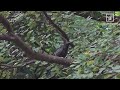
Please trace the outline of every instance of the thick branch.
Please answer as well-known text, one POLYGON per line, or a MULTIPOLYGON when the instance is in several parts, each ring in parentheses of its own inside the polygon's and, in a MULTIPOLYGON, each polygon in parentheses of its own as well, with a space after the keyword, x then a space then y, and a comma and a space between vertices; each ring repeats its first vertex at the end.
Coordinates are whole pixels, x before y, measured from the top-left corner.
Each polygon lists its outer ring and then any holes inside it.
POLYGON ((7 30, 9 34, 12 33, 14 33, 10 24, 7 19, 0 15, 0 23, 4 24, 3 25, 7 30))
POLYGON ((15 39, 15 38, 6 34, 2 35, 0 35, 0 40, 2 40, 11 41, 15 39))
POLYGON ((9 22, 3 17, 0 16, 0 22, 5 26, 7 30, 10 34, 11 35, 5 36, 1 36, 1 40, 5 40, 9 41, 9 40, 14 42, 16 46, 17 46, 23 50, 26 54, 27 56, 33 59, 35 59, 45 61, 52 63, 55 63, 70 66, 68 65, 72 64, 72 60, 59 57, 51 55, 43 54, 45 53, 41 53, 37 52, 39 53, 33 51, 30 46, 25 43, 19 36, 14 34, 12 28, 10 26, 9 22), (12 36, 12 39, 8 39, 8 37, 9 37, 12 36), (5 25, 8 24, 9 24, 9 25, 5 25), (3 18, 5 19, 2 19, 3 18))
POLYGON ((25 52, 30 58, 44 61, 48 61, 48 62, 61 64, 66 65, 70 65, 72 62, 72 60, 69 60, 64 58, 58 57, 51 55, 46 55, 48 54, 34 52, 30 47, 31 46, 26 45, 21 39, 19 36, 15 35, 14 37, 15 37, 14 43, 24 51, 25 51, 25 52))

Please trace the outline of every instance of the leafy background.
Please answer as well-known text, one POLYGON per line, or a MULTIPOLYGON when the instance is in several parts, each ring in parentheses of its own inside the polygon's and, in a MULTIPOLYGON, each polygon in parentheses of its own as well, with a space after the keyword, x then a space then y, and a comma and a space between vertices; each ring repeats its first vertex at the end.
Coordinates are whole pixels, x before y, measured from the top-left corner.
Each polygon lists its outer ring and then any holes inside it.
MULTIPOLYGON (((111 23, 101 22, 94 20, 91 19, 89 20, 80 16, 74 14, 74 12, 66 11, 49 11, 48 13, 57 25, 58 25, 67 33, 70 38, 70 40, 74 42, 75 46, 75 47, 70 49, 68 53, 67 58, 73 58, 74 60, 73 64, 69 67, 66 67, 61 65, 38 61, 36 59, 36 62, 25 66, 23 68, 22 66, 27 59, 28 59, 25 55, 22 50, 21 50, 13 44, 15 43, 4 41, 0 41, 0 64, 16 65, 18 66, 17 68, 13 68, 2 66, 0 66, 0 78, 3 79, 113 79, 119 79, 120 77, 120 63, 119 59, 120 53, 120 27, 118 23, 111 23)), ((40 11, 28 11, 24 13, 25 12, 17 11, 2 11, 0 14, 4 16, 8 19, 11 24, 13 28, 15 33, 19 35, 25 42, 30 44, 31 45, 33 50, 38 51, 42 50, 43 49, 49 54, 53 54, 54 51, 61 45, 62 41, 60 36, 48 22, 40 11)), ((6 32, 5 28, 1 25, 0 26, 0 34, 6 33, 6 32)), ((116 16, 120 16, 120 12, 118 11, 114 13, 116 16)))

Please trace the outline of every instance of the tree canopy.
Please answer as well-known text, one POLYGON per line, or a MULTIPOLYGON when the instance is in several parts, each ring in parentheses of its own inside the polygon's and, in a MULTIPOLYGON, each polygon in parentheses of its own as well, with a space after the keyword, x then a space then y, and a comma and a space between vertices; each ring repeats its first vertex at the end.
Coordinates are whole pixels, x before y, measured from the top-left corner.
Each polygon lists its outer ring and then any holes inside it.
POLYGON ((114 18, 114 22, 106 22, 106 15, 109 11, 108 12, 98 11, 44 11, 48 14, 49 18, 48 19, 43 11, 1 11, 0 14, 0 78, 3 79, 120 79, 120 63, 119 59, 120 55, 120 24, 119 26, 120 18, 120 11, 113 12, 114 18), (54 55, 55 50, 62 45, 66 38, 69 41, 73 43, 74 47, 69 47, 69 49, 66 57, 59 57, 54 55), (61 35, 58 29, 59 29, 65 32, 67 36, 61 35))

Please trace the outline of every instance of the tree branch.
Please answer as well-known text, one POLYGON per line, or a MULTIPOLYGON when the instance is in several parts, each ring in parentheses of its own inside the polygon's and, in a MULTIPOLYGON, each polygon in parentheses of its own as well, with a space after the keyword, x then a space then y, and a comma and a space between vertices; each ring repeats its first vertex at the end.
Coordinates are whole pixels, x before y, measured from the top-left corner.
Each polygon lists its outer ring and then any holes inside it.
POLYGON ((5 35, 0 36, 1 37, 0 40, 5 40, 14 42, 16 46, 17 46, 23 50, 29 58, 35 59, 43 61, 46 61, 51 63, 55 63, 68 66, 72 64, 73 60, 64 58, 51 55, 45 54, 46 53, 34 52, 31 47, 32 46, 27 45, 20 37, 13 32, 12 27, 11 27, 9 22, 6 20, 8 19, 6 19, 2 16, 0 16, 0 23, 2 23, 7 30, 8 31, 8 35, 3 36, 5 35))
POLYGON ((7 19, 0 15, 0 23, 4 24, 3 25, 7 30, 9 34, 12 33, 14 33, 10 24, 7 19))
POLYGON ((0 35, 0 40, 13 41, 15 38, 6 34, 2 35, 0 35))
POLYGON ((66 33, 64 33, 63 29, 62 31, 60 27, 55 24, 47 14, 46 11, 42 11, 45 16, 51 25, 55 28, 57 32, 61 33, 62 37, 65 37, 63 38, 67 39, 68 42, 69 40, 69 39, 66 33))
MULTIPOLYGON (((63 41, 66 42, 66 41, 69 42, 69 38, 67 34, 57 25, 54 23, 48 15, 46 11, 42 11, 44 15, 52 26, 55 28, 57 32, 61 34, 63 41)), ((74 47, 73 43, 71 41, 70 45, 73 47, 74 47)))

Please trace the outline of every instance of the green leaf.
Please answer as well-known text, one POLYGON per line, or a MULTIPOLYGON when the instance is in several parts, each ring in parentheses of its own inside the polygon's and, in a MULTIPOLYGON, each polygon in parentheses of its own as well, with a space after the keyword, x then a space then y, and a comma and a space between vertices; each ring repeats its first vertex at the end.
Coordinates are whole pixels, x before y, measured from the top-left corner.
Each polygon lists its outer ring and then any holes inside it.
POLYGON ((114 70, 120 69, 120 66, 119 65, 115 65, 117 66, 111 68, 114 70))
POLYGON ((120 16, 120 11, 116 11, 115 14, 115 16, 120 16))
POLYGON ((113 77, 114 75, 115 74, 110 74, 112 73, 108 74, 110 73, 107 74, 104 75, 104 79, 108 79, 113 77))
POLYGON ((120 79, 120 73, 118 73, 115 77, 116 79, 120 79))

